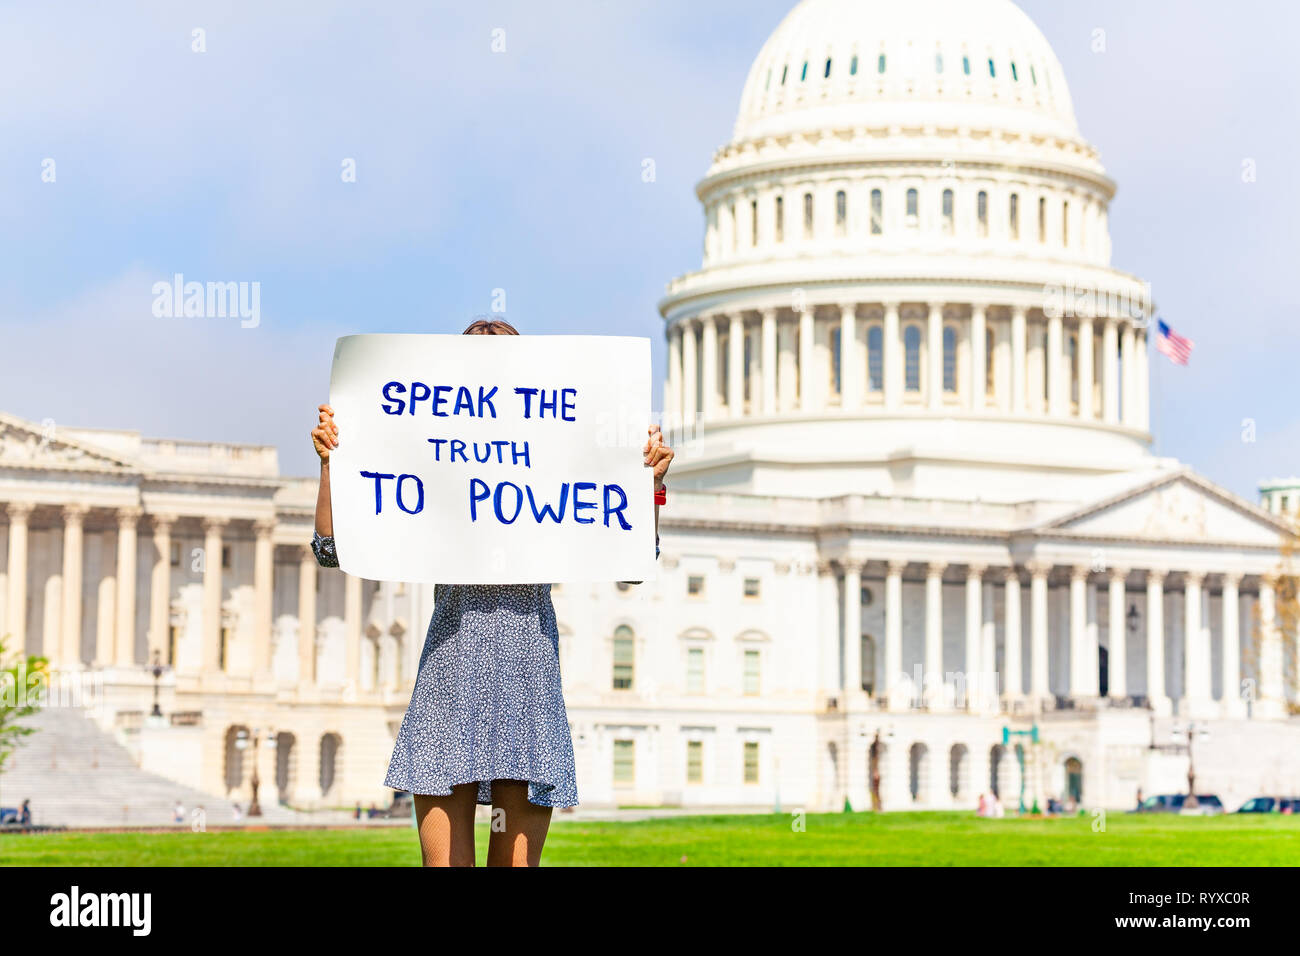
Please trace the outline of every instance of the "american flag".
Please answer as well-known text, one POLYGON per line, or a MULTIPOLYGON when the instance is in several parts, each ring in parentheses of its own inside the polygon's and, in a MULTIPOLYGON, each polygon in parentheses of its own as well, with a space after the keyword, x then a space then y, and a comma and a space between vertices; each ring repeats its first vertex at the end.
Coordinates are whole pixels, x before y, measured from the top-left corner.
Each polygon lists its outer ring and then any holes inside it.
POLYGON ((1168 357, 1173 363, 1184 366, 1188 365, 1189 358, 1194 345, 1192 341, 1175 333, 1165 321, 1158 319, 1158 336, 1155 344, 1157 349, 1168 357))

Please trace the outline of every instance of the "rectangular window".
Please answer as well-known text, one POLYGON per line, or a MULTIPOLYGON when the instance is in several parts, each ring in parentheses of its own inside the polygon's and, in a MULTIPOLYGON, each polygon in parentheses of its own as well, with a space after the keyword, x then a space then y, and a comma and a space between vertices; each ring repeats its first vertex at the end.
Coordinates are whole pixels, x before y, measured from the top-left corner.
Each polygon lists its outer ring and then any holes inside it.
POLYGON ((880 392, 883 388, 883 350, 882 343, 883 333, 880 325, 873 325, 868 330, 867 336, 868 354, 868 387, 871 392, 880 392))
POLYGON ((758 242, 758 205, 756 200, 751 200, 751 246, 757 246, 758 242))
POLYGON ((687 694, 701 694, 705 693, 704 670, 704 650, 700 648, 689 648, 687 652, 687 694))
POLYGON ((1013 193, 1010 197, 1009 202, 1009 230, 1011 239, 1015 240, 1019 240, 1019 235, 1018 194, 1013 193))
POLYGON ((746 598, 758 598, 760 595, 760 578, 745 578, 743 584, 743 593, 746 598))
POLYGON ((1046 198, 1040 196, 1038 204, 1038 240, 1041 244, 1046 242, 1047 229, 1046 198))
POLYGON ((977 222, 979 235, 982 237, 988 237, 988 194, 984 191, 980 191, 977 196, 977 222))
POLYGON ((954 195, 952 190, 947 189, 942 192, 942 227, 945 234, 951 235, 954 231, 954 195))
POLYGON ((699 575, 688 576, 687 586, 688 596, 697 597, 703 596, 704 592, 704 577, 699 575))
POLYGON ((847 199, 845 191, 837 191, 835 199, 836 205, 835 220, 837 236, 843 237, 847 231, 847 199))
POLYGON ((698 784, 703 782, 703 742, 698 740, 687 741, 687 757, 686 778, 688 784, 698 784))
POLYGON ((634 783, 635 777, 635 749, 633 740, 622 739, 613 741, 613 782, 617 785, 630 785, 634 783))
POLYGON ((782 242, 784 238, 784 218, 783 197, 778 196, 775 200, 775 242, 782 242))
POLYGON ((1069 243, 1069 216, 1070 210, 1069 201, 1064 201, 1062 208, 1062 232, 1061 239, 1062 245, 1068 247, 1069 243))
POLYGON ((841 350, 840 346, 841 336, 841 329, 837 326, 831 329, 829 337, 830 341, 829 355, 830 369, 830 389, 832 394, 836 396, 841 395, 841 370, 840 366, 841 350))
POLYGON ((871 193, 871 221, 870 230, 872 235, 880 235, 883 231, 883 202, 882 191, 879 189, 873 189, 871 193))
POLYGON ((760 692, 760 652, 756 650, 745 650, 743 660, 743 693, 747 696, 757 696, 760 692))
POLYGON ((812 238, 813 234, 813 195, 810 193, 806 193, 803 198, 803 226, 805 238, 812 238))
POLYGON ((759 784, 759 744, 755 741, 746 741, 743 746, 744 784, 759 784))

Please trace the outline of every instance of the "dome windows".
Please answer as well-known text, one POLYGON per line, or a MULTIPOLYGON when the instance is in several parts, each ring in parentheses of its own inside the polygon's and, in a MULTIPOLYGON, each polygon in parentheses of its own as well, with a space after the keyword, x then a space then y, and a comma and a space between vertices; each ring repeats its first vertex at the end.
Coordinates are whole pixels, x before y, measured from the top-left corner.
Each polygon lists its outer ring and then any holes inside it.
POLYGON ((883 388, 883 333, 880 324, 874 324, 869 327, 867 334, 867 381, 869 392, 881 392, 883 388))
POLYGON ((1031 63, 1030 71, 1031 77, 1031 81, 1032 85, 1037 86, 1036 72, 1034 67, 1031 63))
POLYGON ((838 190, 835 195, 835 228, 837 237, 844 237, 847 232, 847 196, 845 190, 838 190))
POLYGON ((884 74, 886 70, 886 55, 882 53, 878 55, 877 66, 877 70, 878 74, 884 74))
POLYGON ((914 228, 918 225, 919 209, 919 195, 917 189, 913 188, 909 188, 906 193, 906 200, 905 209, 906 221, 908 226, 914 228))
POLYGON ((780 86, 784 86, 786 83, 788 75, 788 64, 783 67, 780 82, 780 86))
POLYGON ((775 199, 775 212, 774 221, 775 241, 779 243, 784 241, 784 206, 783 197, 777 196, 775 199))
POLYGON ((969 56, 963 55, 962 59, 963 73, 967 76, 971 76, 971 66, 969 56))
POLYGON ((1063 247, 1068 247, 1069 243, 1069 222, 1070 206, 1068 201, 1064 201, 1062 207, 1062 215, 1061 224, 1062 228, 1061 237, 1061 243, 1063 247))
POLYGON ((942 230, 945 235, 952 235, 954 231, 954 195, 952 189, 945 189, 942 194, 942 230))
POLYGON ((1045 244, 1047 240, 1047 215, 1046 208, 1047 202, 1045 197, 1040 197, 1038 203, 1038 243, 1045 244))
POLYGON ((805 193, 803 197, 803 234, 805 239, 811 239, 813 236, 814 220, 814 202, 812 193, 805 193))
POLYGON ((824 78, 829 78, 831 74, 832 63, 832 59, 828 57, 825 62, 824 74, 824 78))
POLYGON ((808 62, 804 61, 801 72, 800 81, 805 82, 807 78, 808 66, 808 62))
POLYGON ((1019 222, 1019 197, 1017 193, 1012 193, 1009 198, 1008 218, 1009 232, 1011 240, 1018 240, 1020 237, 1019 222))
POLYGON ((1010 68, 1013 81, 1018 82, 1018 75, 1016 66, 1013 60, 1010 64, 1010 68))
POLYGON ((996 74, 994 60, 990 57, 987 62, 988 62, 988 66, 989 74, 990 78, 996 78, 996 74))
POLYGON ((943 389, 945 393, 956 393, 958 389, 957 380, 957 330, 952 326, 945 326, 943 330, 943 350, 942 361, 943 389))
POLYGON ((988 195, 986 191, 981 190, 977 195, 977 227, 979 236, 985 239, 988 235, 988 195))
POLYGON ((915 324, 911 324, 906 327, 903 335, 904 343, 904 387, 906 392, 919 393, 921 389, 921 344, 922 336, 920 327, 915 324))
POLYGON ((872 235, 881 235, 883 232, 883 199, 882 192, 879 188, 871 190, 870 201, 870 231, 872 235))
POLYGON ((758 218, 758 204, 757 200, 751 200, 750 205, 750 246, 758 246, 759 229, 758 218))
POLYGON ((851 59, 849 72, 851 76, 856 76, 858 71, 858 57, 855 53, 851 59))
POLYGON ((944 62, 942 52, 936 52, 935 57, 935 70, 936 74, 942 74, 944 70, 944 62))

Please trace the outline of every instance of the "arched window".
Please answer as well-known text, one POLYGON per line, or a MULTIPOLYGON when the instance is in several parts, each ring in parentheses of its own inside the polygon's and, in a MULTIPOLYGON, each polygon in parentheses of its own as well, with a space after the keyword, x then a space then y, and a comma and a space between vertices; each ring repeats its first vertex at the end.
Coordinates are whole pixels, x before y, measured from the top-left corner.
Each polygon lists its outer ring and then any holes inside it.
POLYGON ((836 192, 835 199, 835 223, 837 236, 844 236, 847 231, 847 197, 845 191, 841 190, 836 192))
POLYGON ((957 333, 955 328, 951 326, 945 326, 943 333, 943 390, 947 393, 955 393, 957 389, 957 333))
POLYGON ((1047 229, 1046 222, 1046 197, 1040 197, 1038 203, 1038 240, 1040 244, 1046 242, 1047 229))
POLYGON ((775 242, 782 242, 784 238, 784 210, 783 197, 777 196, 775 200, 775 242))
POLYGON ((872 235, 880 235, 883 231, 883 197, 881 189, 873 189, 871 192, 871 222, 870 229, 872 235))
POLYGON ((883 388, 883 334, 880 325, 873 325, 868 328, 867 335, 868 389, 873 392, 880 392, 883 388))
POLYGON ((904 370, 905 390, 909 392, 920 392, 921 386, 921 358, 920 354, 922 337, 921 330, 918 325, 908 325, 904 333, 904 350, 905 366, 904 370))
POLYGON ((621 625, 615 629, 613 640, 613 664, 612 685, 615 690, 631 690, 634 685, 634 634, 630 627, 621 625))
POLYGON ((918 221, 919 197, 917 189, 913 188, 909 188, 906 193, 906 217, 908 225, 915 227, 918 221))
POLYGON ((803 199, 803 216, 804 238, 810 238, 813 236, 813 195, 810 193, 805 193, 803 199))
POLYGON ((1015 240, 1019 240, 1019 199, 1018 194, 1012 193, 1009 199, 1009 231, 1011 239, 1015 240))
POLYGON ((969 785, 969 752, 965 744, 954 744, 950 749, 949 762, 949 790, 952 797, 959 798, 967 793, 969 785))
POLYGON ((852 56, 850 67, 850 75, 855 76, 858 71, 858 57, 856 54, 852 56))
POLYGON ((981 190, 977 195, 977 226, 980 237, 988 237, 988 195, 986 191, 981 190))
POLYGON ((995 393, 995 336, 992 328, 986 328, 985 335, 985 391, 986 397, 992 397, 995 393))
POLYGON ((954 195, 952 189, 945 189, 942 194, 942 227, 945 234, 951 235, 954 230, 954 195))
POLYGON ((841 395, 841 330, 839 326, 832 326, 829 335, 830 390, 833 395, 841 395))

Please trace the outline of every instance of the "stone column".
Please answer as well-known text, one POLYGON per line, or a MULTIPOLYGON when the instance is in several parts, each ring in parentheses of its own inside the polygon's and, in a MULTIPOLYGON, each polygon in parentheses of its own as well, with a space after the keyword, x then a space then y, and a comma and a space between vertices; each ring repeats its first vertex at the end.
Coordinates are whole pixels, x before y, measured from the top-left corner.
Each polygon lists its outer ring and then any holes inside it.
POLYGON ((1184 576, 1184 696, 1180 713, 1183 717, 1204 717, 1217 716, 1217 710, 1214 706, 1211 693, 1211 651, 1208 631, 1202 619, 1202 594, 1204 573, 1195 571, 1187 571, 1184 576))
POLYGON ((135 663, 137 558, 138 544, 137 528, 142 509, 136 506, 118 510, 118 532, 116 618, 116 645, 114 658, 117 667, 132 667, 135 663))
POLYGON ((1136 426, 1135 413, 1137 405, 1135 391, 1136 387, 1135 364, 1135 337, 1134 328, 1130 321, 1125 321, 1121 333, 1122 365, 1122 393, 1120 397, 1120 419, 1125 426, 1132 427, 1136 426))
POLYGON ((1092 317, 1081 317, 1078 321, 1078 333, 1077 344, 1079 385, 1078 416, 1082 419, 1089 420, 1094 417, 1093 389, 1095 380, 1094 361, 1093 323, 1092 317))
POLYGON ((316 600, 317 562, 310 546, 304 545, 300 551, 299 574, 299 686, 310 685, 315 683, 316 600))
POLYGON ((983 411, 987 404, 986 307, 978 304, 973 306, 970 325, 970 372, 968 377, 969 387, 969 408, 973 411, 983 411))
POLYGON ((1109 572, 1108 597, 1108 697, 1119 700, 1128 697, 1126 662, 1127 623, 1125 606, 1127 569, 1111 568, 1109 572))
POLYGON ((717 371, 718 364, 717 341, 717 327, 716 316, 703 316, 701 352, 702 372, 702 387, 701 410, 705 420, 715 420, 718 416, 718 394, 717 371))
POLYGON ((1261 578, 1259 598, 1258 684, 1258 698, 1252 716, 1273 719, 1285 716, 1283 678, 1284 659, 1282 637, 1277 624, 1276 601, 1276 576, 1269 575, 1261 578))
POLYGON ((1048 318, 1047 329, 1046 364, 1048 404, 1048 414, 1054 416, 1062 416, 1066 414, 1068 394, 1064 371, 1063 332, 1062 317, 1058 314, 1048 318))
POLYGON ((60 655, 60 664, 65 668, 79 667, 82 662, 81 640, 82 634, 82 598, 84 555, 84 519, 89 510, 88 505, 74 504, 63 508, 64 523, 63 564, 62 648, 60 655))
POLYGON ((965 653, 964 657, 965 685, 964 692, 966 710, 979 711, 984 691, 982 641, 983 612, 981 603, 983 574, 986 569, 985 565, 971 564, 967 566, 965 596, 965 653))
POLYGON ((1116 424, 1119 420, 1118 336, 1116 320, 1111 316, 1104 320, 1102 336, 1102 419, 1109 424, 1116 424))
POLYGON ((928 707, 935 710, 943 707, 944 698, 943 661, 942 578, 946 565, 941 561, 928 564, 925 588, 926 607, 925 624, 924 661, 925 700, 928 707))
POLYGON ((1239 590, 1241 574, 1233 572, 1223 574, 1222 611, 1222 703, 1223 717, 1238 718, 1244 716, 1246 712, 1241 692, 1240 659, 1240 613, 1239 590))
POLYGON ((1135 427, 1147 431, 1149 424, 1149 365, 1147 353, 1147 329, 1141 329, 1135 335, 1135 392, 1137 397, 1134 420, 1135 427))
POLYGON ((1004 602, 1004 638, 1005 644, 1004 667, 1005 674, 1004 691, 1006 698, 1013 700, 1023 696, 1023 684, 1021 600, 1021 585, 1018 571, 1014 566, 1007 569, 1005 573, 1004 602))
POLYGON ((1044 562, 1030 562, 1027 567, 1031 574, 1031 607, 1030 611, 1031 643, 1031 669, 1030 694, 1041 701, 1051 698, 1049 661, 1048 608, 1048 577, 1051 566, 1044 562))
POLYGON ((843 562, 844 580, 843 606, 844 656, 844 687, 846 703, 856 701, 862 696, 861 623, 861 562, 847 559, 843 562))
POLYGON ((819 409, 818 386, 814 369, 815 321, 815 310, 805 305, 803 311, 799 313, 798 356, 799 378, 799 406, 801 411, 809 412, 819 409))
POLYGON ((345 575, 344 611, 346 679, 346 687, 355 692, 360 690, 360 658, 362 618, 362 579, 352 575, 345 575))
POLYGON ((681 341, 680 329, 676 326, 670 326, 667 330, 667 343, 668 347, 667 370, 664 395, 664 405, 665 431, 681 415, 682 368, 681 341))
POLYGON ((776 414, 777 359, 776 340, 776 309, 761 309, 761 322, 762 412, 766 417, 776 414))
POLYGON ((1047 361, 1045 345, 1045 327, 1037 321, 1029 332, 1028 351, 1026 370, 1026 394, 1027 410, 1036 415, 1046 414, 1047 408, 1045 395, 1046 389, 1047 361))
POLYGON ((204 536, 202 649, 201 658, 204 675, 213 675, 221 671, 221 646, 223 586, 223 531, 228 519, 217 517, 207 517, 202 520, 204 536))
MULTIPOLYGON (((9 502, 7 508, 9 523, 6 612, 6 630, 11 641, 10 652, 34 653, 34 648, 27 643, 27 595, 29 522, 34 506, 27 502, 9 502)), ((44 647, 42 653, 54 667, 60 664, 60 648, 44 647)))
POLYGON ((1070 677, 1069 684, 1071 696, 1077 699, 1097 696, 1098 664, 1098 654, 1094 628, 1090 630, 1087 598, 1089 591, 1088 585, 1089 567, 1075 567, 1071 569, 1070 588, 1070 677))
POLYGON ((118 589, 116 542, 106 533, 99 536, 94 545, 99 554, 98 566, 100 570, 98 581, 92 581, 96 600, 96 616, 92 624, 94 639, 93 665, 100 669, 113 666, 116 658, 117 618, 116 600, 118 589))
POLYGON ((836 567, 831 561, 819 560, 817 567, 818 581, 817 610, 818 684, 825 697, 842 698, 840 671, 841 658, 839 652, 840 632, 839 624, 841 602, 838 593, 838 576, 836 567))
POLYGON ((1023 415, 1027 409, 1026 382, 1028 345, 1027 336, 1026 309, 1021 306, 1012 306, 1011 311, 1011 362, 1010 381, 1012 414, 1023 415))
POLYGON ((730 418, 738 419, 744 416, 744 387, 745 375, 744 342, 745 331, 742 313, 737 312, 729 314, 728 349, 728 394, 727 399, 730 418))
POLYGON ((257 675, 269 675, 272 669, 272 647, 274 580, 274 533, 276 522, 274 518, 258 520, 254 525, 255 536, 254 557, 254 648, 252 664, 253 673, 257 675))
POLYGON ((900 687, 902 676, 901 648, 902 642, 902 574, 908 562, 901 560, 890 560, 887 565, 885 584, 885 650, 884 657, 885 685, 888 698, 888 710, 901 711, 908 709, 910 701, 905 698, 900 687))
POLYGON ((840 347, 841 407, 846 412, 856 411, 861 404, 861 396, 857 385, 860 379, 856 335, 856 307, 852 304, 840 304, 841 325, 840 347))
POLYGON ((1164 616, 1163 611, 1165 571, 1150 569, 1147 573, 1147 689, 1148 699, 1153 710, 1158 716, 1167 716, 1172 712, 1171 704, 1166 692, 1164 662, 1164 616))
POLYGON ((943 309, 941 304, 933 303, 929 306, 927 350, 927 366, 926 385, 928 396, 928 409, 933 410, 941 410, 943 403, 943 309))
POLYGON ((156 555, 151 575, 149 650, 148 663, 152 666, 155 653, 164 665, 170 664, 168 653, 170 628, 171 580, 171 530, 177 516, 166 514, 151 515, 153 526, 153 541, 156 555))
POLYGON ((899 304, 895 302, 886 302, 884 308, 882 345, 883 349, 882 361, 884 380, 884 401, 886 410, 895 411, 901 407, 903 391, 903 359, 900 327, 899 304))
POLYGON ((694 319, 684 319, 679 322, 682 339, 682 404, 683 428, 690 430, 694 428, 698 409, 698 371, 695 326, 694 319))

